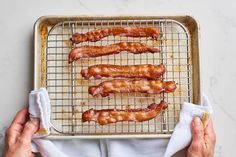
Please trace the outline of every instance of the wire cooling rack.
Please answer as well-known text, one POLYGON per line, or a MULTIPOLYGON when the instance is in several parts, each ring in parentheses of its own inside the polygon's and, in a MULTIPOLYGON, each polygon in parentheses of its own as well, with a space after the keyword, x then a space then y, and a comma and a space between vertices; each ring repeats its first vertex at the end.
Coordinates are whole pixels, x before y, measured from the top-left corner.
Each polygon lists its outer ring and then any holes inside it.
POLYGON ((171 134, 179 118, 180 104, 185 101, 192 102, 192 66, 191 62, 189 34, 186 28, 181 24, 174 20, 97 20, 64 21, 57 24, 49 30, 46 45, 46 85, 51 101, 51 108, 52 112, 51 121, 53 128, 50 133, 53 135, 112 135, 157 134, 171 134), (152 64, 157 65, 162 63, 166 66, 166 72, 161 79, 168 81, 174 80, 177 84, 177 88, 174 93, 150 94, 131 93, 127 94, 112 94, 108 97, 94 97, 88 94, 88 87, 99 83, 106 80, 110 80, 112 78, 92 79, 86 80, 81 77, 80 70, 92 65, 101 64, 130 65, 145 64, 152 64), (159 103, 161 99, 169 103, 168 109, 159 116, 151 120, 143 122, 120 122, 101 126, 93 122, 82 122, 81 118, 83 112, 91 108, 98 109, 110 109, 115 108, 119 109, 134 108, 144 108, 154 102, 159 103), (121 42, 128 42, 140 42, 145 43, 150 46, 159 48, 162 52, 158 53, 149 53, 135 54, 124 52, 118 54, 93 58, 83 58, 68 65, 68 54, 72 48, 87 45, 106 45, 121 42), (161 37, 157 40, 153 40, 149 38, 134 38, 128 37, 110 36, 96 42, 86 42, 72 45, 69 40, 74 32, 85 33, 97 29, 111 27, 134 27, 132 26, 147 27, 158 27, 161 31, 161 37))

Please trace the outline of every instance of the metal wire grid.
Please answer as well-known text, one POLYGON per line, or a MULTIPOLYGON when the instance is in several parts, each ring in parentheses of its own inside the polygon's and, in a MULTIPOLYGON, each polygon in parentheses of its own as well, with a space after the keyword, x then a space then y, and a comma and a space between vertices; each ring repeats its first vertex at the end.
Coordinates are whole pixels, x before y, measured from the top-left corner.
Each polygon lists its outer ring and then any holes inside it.
POLYGON ((167 134, 172 132, 179 117, 180 104, 184 101, 191 102, 192 98, 191 58, 189 46, 189 36, 187 30, 178 21, 169 20, 82 20, 80 21, 65 21, 58 24, 51 28, 48 35, 46 51, 46 86, 51 100, 52 112, 51 121, 54 127, 52 134, 56 135, 60 134, 77 135, 97 135, 106 134, 110 135, 117 134, 153 134, 151 133, 167 134), (166 72, 161 79, 166 81, 173 80, 178 84, 177 89, 174 93, 153 95, 149 94, 131 93, 127 94, 115 94, 105 98, 99 97, 93 97, 88 94, 88 87, 92 85, 96 85, 103 81, 112 79, 111 78, 93 79, 86 80, 81 77, 80 73, 81 69, 86 68, 91 65, 102 64, 132 65, 141 64, 159 64, 162 63, 166 66, 166 72), (119 109, 132 108, 144 108, 154 102, 159 103, 161 99, 169 103, 168 109, 159 116, 151 120, 144 122, 119 122, 114 124, 110 124, 102 126, 93 122, 88 122, 82 123, 81 117, 83 112, 91 108, 98 109, 115 108, 119 109), (81 59, 69 65, 68 62, 68 54, 73 47, 77 47, 85 45, 106 45, 125 41, 142 42, 160 49, 162 53, 152 53, 135 54, 124 52, 119 54, 94 58, 87 58, 81 59), (74 32, 85 33, 95 29, 111 27, 128 27, 126 26, 155 27, 160 27, 162 35, 161 38, 155 41, 149 38, 136 38, 113 36, 108 37, 96 42, 86 42, 74 45, 71 45, 69 39, 74 32))

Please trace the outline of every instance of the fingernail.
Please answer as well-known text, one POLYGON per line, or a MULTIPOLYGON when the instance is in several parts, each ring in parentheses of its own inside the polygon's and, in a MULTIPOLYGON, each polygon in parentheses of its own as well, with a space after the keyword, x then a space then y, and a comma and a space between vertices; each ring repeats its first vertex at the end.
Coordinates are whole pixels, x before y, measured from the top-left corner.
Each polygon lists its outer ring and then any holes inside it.
POLYGON ((200 118, 199 117, 195 117, 194 120, 194 126, 200 126, 202 123, 200 118))
POLYGON ((39 119, 37 118, 33 118, 31 121, 33 124, 38 125, 39 123, 39 119))

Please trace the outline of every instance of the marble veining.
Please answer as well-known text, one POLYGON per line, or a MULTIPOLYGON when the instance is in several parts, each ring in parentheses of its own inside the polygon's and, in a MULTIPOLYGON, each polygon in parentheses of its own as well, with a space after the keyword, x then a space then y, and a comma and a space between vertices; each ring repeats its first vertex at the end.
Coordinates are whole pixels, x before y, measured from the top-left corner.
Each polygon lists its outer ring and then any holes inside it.
POLYGON ((86 6, 88 5, 84 4, 85 3, 79 0, 77 0, 78 4, 84 8, 86 10, 91 13, 94 13, 94 11, 88 7, 86 6))
POLYGON ((209 91, 211 95, 212 99, 212 104, 213 102, 215 106, 216 104, 219 108, 220 106, 220 108, 225 115, 235 123, 236 123, 236 120, 235 115, 230 114, 227 109, 223 106, 225 104, 220 103, 215 96, 214 91, 215 91, 215 87, 218 83, 218 81, 217 77, 213 76, 211 76, 210 79, 210 86, 209 91))

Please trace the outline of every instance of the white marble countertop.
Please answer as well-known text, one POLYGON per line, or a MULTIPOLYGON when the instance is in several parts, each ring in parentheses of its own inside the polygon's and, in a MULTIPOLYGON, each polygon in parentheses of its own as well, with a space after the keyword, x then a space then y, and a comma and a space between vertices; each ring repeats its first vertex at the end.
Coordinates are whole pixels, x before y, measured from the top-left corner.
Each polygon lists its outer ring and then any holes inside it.
POLYGON ((235 8, 236 10, 236 2, 232 0, 221 1, 217 0, 201 0, 197 1, 193 0, 115 0, 102 0, 98 1, 86 0, 59 0, 43 0, 39 1, 25 0, 17 1, 11 0, 5 1, 1 0, 0 3, 0 67, 0 88, 1 86, 0 97, 1 102, 0 109, 0 139, 1 151, 2 149, 3 137, 4 131, 11 121, 16 112, 22 107, 27 105, 28 97, 28 93, 33 87, 33 26, 38 17, 45 15, 118 15, 191 15, 199 21, 201 36, 201 68, 202 88, 205 94, 208 95, 214 108, 213 120, 217 135, 216 157, 229 157, 236 153, 235 144, 236 146, 236 106, 234 96, 236 85, 232 82, 236 80, 236 55, 235 51, 236 19, 235 8))

